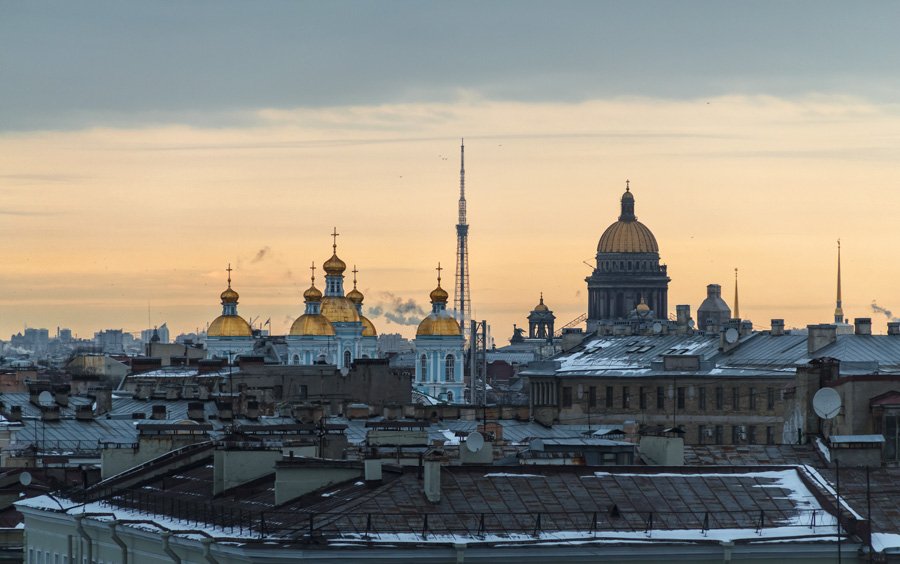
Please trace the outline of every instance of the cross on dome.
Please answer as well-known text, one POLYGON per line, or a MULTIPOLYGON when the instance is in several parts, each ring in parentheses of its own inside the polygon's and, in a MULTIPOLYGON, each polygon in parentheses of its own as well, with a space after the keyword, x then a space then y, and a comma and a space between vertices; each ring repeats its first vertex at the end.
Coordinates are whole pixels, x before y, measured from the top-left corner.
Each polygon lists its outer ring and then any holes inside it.
POLYGON ((336 232, 336 227, 333 228, 333 232, 331 235, 333 238, 333 249, 336 253, 336 239, 340 234, 336 232))
POLYGON ((231 286, 231 273, 233 269, 232 268, 230 264, 231 263, 228 263, 228 267, 226 268, 227 274, 228 272, 227 276, 228 288, 232 287, 231 286))

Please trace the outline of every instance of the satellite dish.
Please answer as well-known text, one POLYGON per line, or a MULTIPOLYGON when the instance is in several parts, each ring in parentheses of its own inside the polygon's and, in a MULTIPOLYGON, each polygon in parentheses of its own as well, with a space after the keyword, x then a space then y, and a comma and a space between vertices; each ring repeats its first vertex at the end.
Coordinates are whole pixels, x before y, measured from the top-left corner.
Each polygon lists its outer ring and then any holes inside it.
POLYGON ((33 478, 30 472, 25 471, 19 474, 19 480, 20 484, 27 487, 32 483, 33 478))
POLYGON ((816 414, 823 419, 830 420, 840 413, 842 402, 841 398, 837 391, 832 388, 822 388, 815 393, 813 400, 813 407, 816 414))
POLYGON ((688 326, 691 328, 694 328, 695 326, 695 321, 692 319, 691 318, 688 322, 688 326))
POLYGON ((469 451, 474 453, 479 451, 483 448, 484 444, 484 439, 483 435, 478 432, 473 432, 468 435, 465 442, 465 446, 469 451))
POLYGON ((662 329, 662 325, 658 322, 654 322, 652 326, 652 331, 656 334, 660 333, 662 329))
POLYGON ((732 327, 727 329, 724 336, 726 343, 732 344, 736 342, 739 338, 739 334, 736 329, 732 327))
POLYGON ((47 407, 51 406, 55 403, 53 394, 48 391, 42 391, 38 397, 38 402, 40 406, 47 407))

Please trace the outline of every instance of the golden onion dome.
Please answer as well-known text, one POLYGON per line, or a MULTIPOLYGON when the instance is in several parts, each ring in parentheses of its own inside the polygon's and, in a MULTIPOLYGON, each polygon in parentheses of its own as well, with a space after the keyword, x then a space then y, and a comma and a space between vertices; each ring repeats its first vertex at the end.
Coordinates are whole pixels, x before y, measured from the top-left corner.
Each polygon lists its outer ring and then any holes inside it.
POLYGON ((432 302, 448 302, 449 294, 441 287, 439 282, 437 287, 430 294, 430 298, 432 302))
POLYGON ((337 296, 325 296, 322 301, 321 312, 331 323, 347 322, 359 322, 360 318, 355 304, 345 297, 337 296))
POLYGON ((207 331, 207 337, 252 337, 252 330, 249 324, 241 317, 237 315, 221 315, 214 320, 210 325, 207 331))
POLYGON ((346 263, 339 258, 335 252, 323 265, 326 274, 334 276, 342 275, 342 274, 346 269, 346 263))
POLYGON ((425 336, 461 336, 461 331, 458 321, 445 312, 441 314, 432 313, 423 319, 420 323, 417 329, 416 337, 425 336))
POLYGON ((650 309, 642 296, 640 303, 636 306, 636 311, 640 313, 646 313, 650 311, 650 309))
POLYGON ((335 336, 334 328, 327 318, 320 314, 304 314, 295 320, 290 329, 289 335, 298 336, 335 336))
POLYGON ((371 320, 364 316, 359 316, 363 326, 362 335, 364 337, 377 337, 377 332, 375 327, 371 320))
POLYGON ((364 299, 364 295, 355 288, 346 294, 346 298, 355 304, 361 304, 364 299))
POLYGON ((237 303, 239 298, 239 294, 229 286, 227 289, 220 294, 220 298, 223 304, 226 303, 237 303))
POLYGON ((305 301, 310 302, 317 302, 321 301, 323 296, 322 292, 313 285, 303 293, 303 297, 305 301))
POLYGON ((609 226, 602 235, 599 241, 597 249, 598 253, 659 253, 658 245, 654 235, 645 225, 638 221, 634 213, 634 197, 627 186, 626 190, 621 199, 621 213, 617 221, 609 226))

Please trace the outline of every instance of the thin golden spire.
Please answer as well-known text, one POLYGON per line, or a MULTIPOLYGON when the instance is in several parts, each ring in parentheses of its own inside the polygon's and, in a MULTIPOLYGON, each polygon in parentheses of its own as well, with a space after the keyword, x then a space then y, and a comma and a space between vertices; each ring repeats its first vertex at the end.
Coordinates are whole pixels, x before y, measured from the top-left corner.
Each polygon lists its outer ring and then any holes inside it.
POLYGON ((735 276, 735 282, 734 305, 734 318, 740 318, 739 306, 738 283, 738 268, 734 268, 735 276))

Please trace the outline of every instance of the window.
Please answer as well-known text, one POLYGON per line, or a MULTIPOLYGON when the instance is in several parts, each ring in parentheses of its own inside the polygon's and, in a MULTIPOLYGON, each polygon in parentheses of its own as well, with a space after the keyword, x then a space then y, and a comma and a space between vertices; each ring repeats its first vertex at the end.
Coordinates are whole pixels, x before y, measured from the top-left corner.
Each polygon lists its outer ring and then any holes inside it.
POLYGON ((455 382, 454 368, 455 360, 453 355, 448 354, 445 359, 445 382, 455 382))
POLYGON ((721 386, 717 386, 715 392, 715 400, 716 406, 715 406, 717 410, 724 410, 724 388, 721 386))
POLYGON ((740 391, 738 386, 732 387, 732 405, 735 410, 740 409, 740 391))
POLYGON ((597 405, 597 390, 596 386, 590 386, 588 392, 589 390, 588 397, 588 408, 595 408, 597 405))
POLYGON ((706 389, 702 384, 698 390, 698 409, 702 411, 706 411, 706 389))
POLYGON ((630 391, 627 386, 623 386, 622 391, 622 408, 627 410, 630 406, 630 391))
POLYGON ((344 350, 343 359, 343 366, 348 368, 350 367, 351 359, 351 354, 349 350, 345 351, 344 350))
POLYGON ((748 407, 751 411, 756 409, 756 403, 755 388, 751 386, 748 390, 748 407))
POLYGON ((308 386, 306 385, 300 385, 299 388, 299 399, 307 399, 308 397, 308 386))
POLYGON ((706 436, 707 429, 705 425, 698 425, 698 438, 697 443, 700 444, 704 444, 706 436))
POLYGON ((572 389, 569 385, 562 388, 562 407, 567 408, 572 408, 572 389))
POLYGON ((677 387, 677 409, 685 409, 685 387, 677 387))
POLYGON ((611 408, 613 407, 613 386, 606 386, 605 403, 606 407, 611 408))
POLYGON ((665 398, 664 387, 658 385, 656 392, 656 396, 657 409, 663 410, 665 406, 665 398))
POLYGON ((739 444, 740 440, 740 436, 741 434, 739 426, 733 425, 731 428, 731 444, 739 444))
POLYGON ((427 364, 428 366, 427 356, 423 353, 420 358, 420 381, 425 381, 427 373, 427 364))
POLYGON ((646 393, 644 387, 639 387, 639 407, 642 411, 647 408, 646 393))
POLYGON ((715 425, 715 443, 720 445, 724 443, 724 439, 723 426, 721 425, 715 425))
POLYGON ((448 403, 452 403, 454 398, 453 393, 452 391, 448 391, 447 394, 447 399, 448 403))
POLYGON ((774 410, 775 406, 775 389, 772 387, 767 387, 767 410, 774 410))
POLYGON ((756 426, 751 425, 747 427, 747 440, 748 444, 756 444, 756 426))
POLYGON ((766 444, 771 445, 775 445, 774 428, 771 426, 767 426, 766 429, 766 444))

